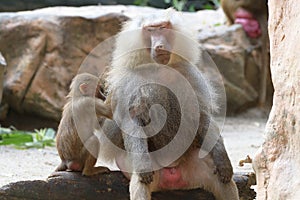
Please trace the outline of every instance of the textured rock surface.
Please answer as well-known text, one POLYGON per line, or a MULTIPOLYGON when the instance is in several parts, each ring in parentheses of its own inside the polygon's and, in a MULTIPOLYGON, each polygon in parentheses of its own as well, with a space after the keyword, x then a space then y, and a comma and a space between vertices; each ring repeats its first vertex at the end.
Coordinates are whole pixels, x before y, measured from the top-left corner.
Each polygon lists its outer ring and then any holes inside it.
MULTIPOLYGON (((12 199, 17 200, 27 199, 54 200, 67 200, 71 199, 78 200, 85 199, 89 200, 106 199, 111 199, 126 200, 129 198, 128 185, 128 181, 120 171, 113 171, 106 174, 101 174, 90 177, 83 177, 80 173, 72 172, 55 172, 50 176, 48 177, 47 181, 38 180, 32 181, 21 181, 4 186, 0 188, 1 200, 8 200, 12 199), (68 195, 65 195, 67 191, 68 195)), ((152 200, 164 199, 165 200, 179 200, 183 199, 196 200, 215 200, 214 196, 210 193, 200 188, 199 189, 187 190, 179 190, 156 192, 152 194, 152 200)), ((241 199, 246 200, 252 200, 255 196, 255 192, 250 188, 255 182, 253 174, 235 174, 233 178, 238 187, 241 199)))
MULTIPOLYGON (((101 42, 119 31, 121 23, 127 19, 142 14, 151 14, 159 9, 130 6, 90 6, 77 8, 67 7, 56 7, 24 12, 0 14, 0 49, 7 61, 8 71, 5 77, 4 90, 4 101, 8 103, 11 109, 20 113, 30 114, 55 121, 59 121, 62 109, 71 79, 78 72, 80 65, 88 53, 101 42)), ((239 25, 229 27, 216 25, 223 24, 225 19, 222 13, 219 9, 218 11, 203 11, 195 13, 184 13, 183 17, 187 25, 199 31, 199 41, 203 44, 203 48, 208 51, 216 63, 223 76, 226 90, 228 105, 228 111, 232 113, 247 108, 256 102, 258 97, 259 67, 255 60, 256 49, 250 43, 239 25)), ((109 55, 112 50, 110 46, 95 54, 96 61, 87 65, 86 70, 95 74, 100 74, 103 67, 110 61, 107 57, 103 58, 103 54, 109 55)), ((9 120, 15 115, 9 113, 9 120)))
POLYGON ((269 30, 270 36, 271 66, 272 78, 275 90, 273 105, 267 125, 266 131, 267 137, 261 149, 257 154, 254 165, 257 174, 258 186, 258 200, 270 200, 289 199, 293 200, 300 199, 300 182, 299 178, 300 172, 300 145, 300 74, 300 57, 299 59, 300 43, 299 35, 300 29, 300 17, 299 12, 300 6, 294 1, 285 1, 275 0, 269 2, 269 30))
MULTIPOLYGON (((115 34, 119 31, 121 22, 127 19, 125 16, 117 14, 110 14, 104 11, 100 13, 93 13, 95 16, 84 13, 84 17, 78 15, 76 16, 71 13, 69 16, 63 16, 59 14, 61 10, 59 8, 55 10, 37 11, 12 14, 2 14, 1 18, 0 33, 0 50, 3 50, 3 55, 7 59, 8 69, 5 79, 4 90, 4 99, 11 107, 19 112, 33 113, 33 114, 58 121, 60 118, 61 109, 65 102, 65 98, 72 78, 77 74, 80 65, 89 52, 99 43, 109 37, 115 34)), ((95 74, 100 73, 100 69, 107 65, 108 63, 99 58, 96 63, 91 63, 87 70, 95 74)), ((104 50, 110 52, 112 48, 108 48, 104 50)))
POLYGON ((53 6, 76 6, 91 5, 95 5, 107 2, 115 2, 117 1, 101 0, 68 0, 64 1, 58 0, 45 0, 41 1, 33 0, 25 0, 27 1, 19 0, 2 0, 0 3, 0 12, 9 12, 25 10, 29 10, 46 7, 53 6))
POLYGON ((2 100, 3 88, 3 82, 4 82, 3 78, 6 66, 6 62, 4 58, 1 53, 0 51, 0 104, 2 100))
POLYGON ((240 25, 234 25, 229 27, 223 26, 216 27, 212 30, 210 29, 206 29, 200 32, 200 41, 203 45, 203 47, 211 56, 223 77, 223 79, 227 96, 227 108, 229 113, 233 113, 250 107, 250 106, 255 104, 258 97, 259 85, 259 68, 254 55, 258 51, 249 41, 240 25))

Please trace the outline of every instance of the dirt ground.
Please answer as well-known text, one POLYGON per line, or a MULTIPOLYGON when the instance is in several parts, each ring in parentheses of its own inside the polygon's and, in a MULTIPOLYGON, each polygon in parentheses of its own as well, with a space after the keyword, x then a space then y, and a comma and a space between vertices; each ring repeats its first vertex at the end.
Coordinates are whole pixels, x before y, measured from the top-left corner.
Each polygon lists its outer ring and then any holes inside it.
MULTIPOLYGON (((60 162, 60 160, 55 147, 48 147, 44 149, 39 149, 19 150, 6 146, 0 146, 0 187, 11 182, 26 180, 43 180, 47 178, 60 162)), ((267 120, 266 116, 261 116, 253 115, 251 116, 227 117, 222 133, 228 153, 235 171, 237 172, 244 171, 252 171, 251 164, 247 164, 243 167, 238 166, 240 160, 243 159, 248 155, 252 158, 263 141, 264 128, 267 120)))

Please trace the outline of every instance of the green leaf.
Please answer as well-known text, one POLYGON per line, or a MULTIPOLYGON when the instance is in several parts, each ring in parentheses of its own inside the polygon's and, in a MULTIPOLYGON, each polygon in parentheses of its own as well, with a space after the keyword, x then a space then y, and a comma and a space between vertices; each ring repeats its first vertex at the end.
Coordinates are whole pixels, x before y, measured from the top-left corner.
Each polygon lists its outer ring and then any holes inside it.
POLYGON ((0 127, 0 134, 2 134, 6 133, 7 134, 12 132, 12 129, 10 128, 4 128, 0 127))
POLYGON ((27 143, 23 143, 21 144, 15 145, 15 148, 22 149, 37 148, 44 148, 44 147, 43 143, 39 142, 25 142, 27 143))
POLYGON ((183 10, 185 3, 185 1, 180 1, 179 3, 178 1, 177 8, 180 12, 181 11, 183 10))
POLYGON ((214 24, 214 27, 217 27, 223 25, 221 23, 218 23, 214 24))
POLYGON ((32 142, 33 140, 32 136, 30 134, 24 133, 12 133, 10 134, 1 134, 0 146, 1 145, 7 145, 16 144, 20 144, 28 142, 32 142))
POLYGON ((53 139, 51 140, 55 139, 55 137, 56 133, 54 129, 50 128, 49 127, 46 131, 45 135, 45 139, 53 139))
POLYGON ((195 6, 196 5, 192 5, 188 8, 189 12, 195 12, 196 11, 195 6))
POLYGON ((220 1, 218 0, 212 0, 213 4, 218 7, 220 6, 220 1))
POLYGON ((205 9, 212 10, 213 8, 213 6, 209 4, 207 4, 202 7, 205 9))
POLYGON ((39 148, 43 148, 46 146, 54 146, 55 144, 55 130, 50 128, 49 129, 45 128, 43 129, 37 130, 36 129, 34 133, 30 132, 26 132, 17 130, 12 130, 12 128, 1 128, 0 126, 0 145, 14 145, 14 147, 18 149, 39 148))
POLYGON ((135 5, 142 6, 146 6, 148 4, 148 0, 135 0, 133 4, 135 5))

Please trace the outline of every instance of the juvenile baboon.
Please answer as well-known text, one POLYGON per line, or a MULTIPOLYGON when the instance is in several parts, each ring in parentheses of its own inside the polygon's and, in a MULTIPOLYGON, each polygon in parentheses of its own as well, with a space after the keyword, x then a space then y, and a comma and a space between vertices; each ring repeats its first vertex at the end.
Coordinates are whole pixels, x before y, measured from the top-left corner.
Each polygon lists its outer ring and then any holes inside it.
POLYGON ((109 95, 107 101, 111 102, 114 120, 105 120, 102 130, 115 146, 104 141, 103 154, 103 160, 116 159, 118 166, 130 180, 130 200, 150 200, 152 191, 176 189, 188 189, 201 187, 213 193, 218 200, 238 200, 237 188, 232 179, 233 170, 216 123, 212 118, 211 113, 217 110, 215 91, 202 75, 196 66, 200 57, 199 45, 195 38, 181 20, 179 14, 172 9, 168 9, 164 14, 146 18, 137 18, 126 23, 117 37, 111 67, 107 78, 109 95), (125 148, 126 151, 117 151, 116 147, 125 148), (208 154, 204 157, 198 156, 204 152, 208 154))
POLYGON ((109 171, 106 167, 94 167, 98 156, 99 146, 98 138, 93 134, 94 130, 99 126, 97 117, 101 117, 112 118, 112 114, 109 106, 106 106, 102 100, 94 97, 98 95, 96 90, 98 87, 99 78, 93 75, 87 73, 83 73, 76 76, 72 81, 70 88, 70 92, 67 96, 68 100, 63 109, 62 118, 59 125, 56 139, 57 149, 61 159, 61 164, 57 167, 56 171, 63 171, 67 170, 76 171, 82 171, 82 174, 87 176, 109 171))

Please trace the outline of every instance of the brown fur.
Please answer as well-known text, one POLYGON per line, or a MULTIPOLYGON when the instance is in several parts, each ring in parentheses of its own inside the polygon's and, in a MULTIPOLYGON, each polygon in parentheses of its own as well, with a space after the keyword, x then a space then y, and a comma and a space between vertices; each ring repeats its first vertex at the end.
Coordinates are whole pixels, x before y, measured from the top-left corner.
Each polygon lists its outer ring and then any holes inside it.
POLYGON ((60 165, 57 167, 56 171, 62 171, 66 170, 77 171, 82 171, 82 174, 87 176, 109 171, 104 167, 94 167, 96 162, 99 149, 99 142, 97 138, 93 133, 95 129, 99 126, 97 117, 101 117, 112 118, 112 114, 109 106, 106 106, 101 99, 96 98, 99 79, 97 77, 87 73, 83 73, 78 75, 74 78, 70 87, 70 92, 67 97, 68 101, 64 107, 56 138, 57 149, 62 161, 60 165))

